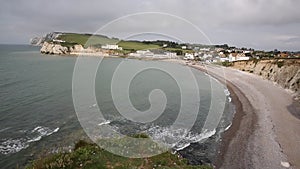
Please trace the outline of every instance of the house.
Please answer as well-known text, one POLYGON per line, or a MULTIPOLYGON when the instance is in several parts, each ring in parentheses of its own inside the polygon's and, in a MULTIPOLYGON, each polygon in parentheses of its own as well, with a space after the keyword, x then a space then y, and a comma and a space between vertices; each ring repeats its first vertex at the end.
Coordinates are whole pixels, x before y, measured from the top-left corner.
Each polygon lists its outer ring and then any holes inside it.
POLYGON ((169 59, 173 58, 177 58, 177 54, 172 52, 168 52, 161 50, 152 50, 154 51, 146 50, 139 50, 134 53, 130 53, 129 56, 141 58, 153 58, 162 59, 169 58, 169 59))
POLYGON ((210 48, 201 48, 200 51, 205 52, 209 52, 210 50, 210 48))
POLYGON ((288 58, 289 56, 290 55, 286 52, 281 52, 279 55, 280 58, 288 58))
POLYGON ((293 55, 295 56, 293 57, 300 58, 300 53, 298 53, 293 55))
POLYGON ((218 56, 219 54, 219 57, 223 58, 226 58, 226 54, 225 56, 224 52, 219 52, 218 56))
POLYGON ((251 58, 247 56, 246 57, 245 53, 238 53, 236 57, 236 59, 237 61, 248 60, 251 58))
POLYGON ((203 57, 205 59, 213 56, 210 54, 204 54, 203 57))
POLYGON ((224 50, 223 48, 216 48, 215 50, 216 52, 220 52, 224 50))
POLYGON ((187 60, 194 60, 194 54, 190 53, 185 53, 184 59, 187 60))
POLYGON ((230 53, 228 58, 229 60, 229 62, 233 62, 237 60, 238 59, 236 59, 238 54, 236 53, 230 53))
POLYGON ((165 52, 165 54, 167 57, 168 58, 177 58, 177 53, 171 52, 165 52))
POLYGON ((122 47, 117 46, 119 45, 109 44, 105 44, 107 45, 102 45, 101 47, 102 49, 115 50, 122 50, 122 47))
POLYGON ((227 62, 225 61, 229 62, 229 58, 225 58, 227 57, 223 58, 219 58, 220 62, 227 62))
POLYGON ((136 51, 136 53, 130 53, 129 56, 138 57, 153 57, 154 55, 154 53, 149 50, 140 50, 136 51))
POLYGON ((243 51, 243 53, 247 54, 251 54, 251 51, 243 51))

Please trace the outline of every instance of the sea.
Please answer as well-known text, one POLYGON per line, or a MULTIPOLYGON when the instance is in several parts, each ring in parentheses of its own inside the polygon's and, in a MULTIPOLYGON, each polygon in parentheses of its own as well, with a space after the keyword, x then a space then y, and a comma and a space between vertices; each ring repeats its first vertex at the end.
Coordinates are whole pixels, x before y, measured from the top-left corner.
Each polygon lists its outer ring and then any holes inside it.
MULTIPOLYGON (((198 70, 190 68, 193 77, 197 85, 197 91, 192 87, 191 83, 184 78, 183 69, 187 69, 187 66, 163 61, 152 61, 118 58, 103 58, 98 65, 94 83, 96 103, 86 103, 91 110, 98 106, 103 115, 103 121, 96 126, 110 126, 116 131, 125 135, 130 135, 138 133, 147 133, 153 140, 164 141, 167 145, 169 140, 181 140, 175 143, 170 141, 171 150, 180 154, 188 160, 190 164, 213 163, 219 151, 218 146, 220 145, 222 133, 230 127, 234 112, 234 106, 231 102, 230 94, 225 86, 212 77, 198 70), (126 73, 131 72, 135 67, 146 68, 131 79, 127 94, 131 104, 122 106, 130 106, 142 112, 151 108, 150 93, 158 90, 163 92, 165 96, 154 99, 154 103, 159 103, 160 98, 167 100, 159 117, 152 121, 146 122, 138 122, 126 117, 121 113, 114 103, 112 85, 114 77, 120 77, 115 87, 127 85, 126 73), (180 112, 185 117, 192 113, 196 113, 192 128, 173 129, 173 125, 180 112), (183 90, 199 95, 199 101, 193 97, 182 97, 183 90), (207 123, 217 123, 214 128, 205 129, 207 123), (185 112, 181 112, 182 104, 189 102, 189 107, 185 107, 185 112), (161 66, 167 70, 177 70, 175 73, 156 69, 161 66), (120 76, 114 76, 117 71, 122 71, 120 76), (122 64, 122 70, 119 69, 122 64)), ((75 109, 72 91, 74 70, 78 57, 70 56, 44 55, 39 52, 40 47, 25 45, 0 45, 0 168, 22 168, 29 164, 35 159, 54 153, 64 151, 71 151, 76 141, 83 139, 89 139, 90 135, 86 134, 83 129, 75 109)), ((80 69, 87 70, 90 66, 86 64, 80 69)))

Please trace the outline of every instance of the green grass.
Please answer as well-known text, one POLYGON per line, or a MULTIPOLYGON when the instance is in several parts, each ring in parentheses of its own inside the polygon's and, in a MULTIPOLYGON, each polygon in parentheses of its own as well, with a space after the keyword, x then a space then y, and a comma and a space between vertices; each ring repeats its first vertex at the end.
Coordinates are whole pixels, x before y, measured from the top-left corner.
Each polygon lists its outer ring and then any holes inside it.
POLYGON ((184 55, 186 53, 193 53, 193 51, 189 49, 174 48, 164 48, 164 50, 166 50, 170 52, 174 52, 178 54, 176 55, 184 55))
POLYGON ((100 35, 82 34, 70 33, 66 33, 62 35, 60 35, 58 39, 66 41, 66 43, 71 44, 79 44, 85 47, 92 46, 99 46, 107 44, 115 44, 119 41, 115 39, 111 39, 105 36, 100 35))
POLYGON ((221 62, 222 66, 228 67, 233 66, 233 63, 228 61, 223 62, 222 63, 221 62))
MULTIPOLYGON (((78 168, 89 169, 104 169, 108 168, 123 169, 135 169, 141 168, 146 169, 150 169, 154 168, 159 169, 212 169, 208 166, 193 166, 187 164, 187 160, 175 154, 168 152, 155 156, 148 158, 144 158, 136 159, 123 157, 115 155, 105 150, 98 147, 97 145, 83 141, 79 141, 75 146, 74 151, 67 153, 59 153, 51 155, 47 157, 41 158, 33 162, 33 163, 26 167, 28 169, 42 169, 46 168, 57 169, 63 168, 68 169, 78 168)), ((145 135, 143 134, 136 137, 145 137, 145 135)))
POLYGON ((151 44, 146 44, 141 42, 135 41, 120 41, 118 44, 119 46, 123 48, 123 50, 135 51, 140 50, 156 49, 161 48, 159 45, 151 44))
MULTIPOLYGON (((126 55, 132 52, 139 50, 161 49, 162 49, 162 46, 156 41, 151 42, 149 41, 145 42, 135 41, 125 41, 123 40, 119 41, 118 39, 110 38, 107 37, 102 35, 82 34, 72 33, 62 33, 64 34, 60 35, 57 39, 65 41, 65 42, 60 43, 62 46, 71 47, 77 44, 79 44, 86 48, 90 46, 99 47, 106 44, 116 44, 123 48, 123 50, 117 51, 120 53, 124 55, 126 55)), ((176 52, 179 55, 183 55, 186 53, 193 53, 193 51, 188 49, 183 49, 174 47, 170 47, 168 48, 163 48, 164 50, 172 52, 176 52)))

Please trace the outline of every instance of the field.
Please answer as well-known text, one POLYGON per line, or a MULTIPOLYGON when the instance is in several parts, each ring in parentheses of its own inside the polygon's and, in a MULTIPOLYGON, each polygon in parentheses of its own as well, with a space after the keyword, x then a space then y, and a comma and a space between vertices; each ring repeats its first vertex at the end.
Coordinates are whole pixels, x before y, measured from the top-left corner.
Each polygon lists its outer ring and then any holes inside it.
MULTIPOLYGON (((172 52, 176 52, 178 56, 179 55, 183 55, 185 53, 191 53, 194 51, 187 49, 181 49, 181 47, 174 47, 162 48, 162 45, 156 41, 150 42, 145 42, 147 43, 136 41, 128 41, 120 40, 101 35, 84 34, 68 33, 64 33, 57 38, 66 42, 61 43, 61 45, 66 46, 70 46, 70 47, 76 44, 79 44, 85 47, 93 46, 96 47, 101 47, 102 45, 111 44, 116 44, 123 48, 124 49, 118 52, 121 53, 126 54, 140 50, 161 49, 172 52)), ((161 42, 163 44, 168 42, 161 42)))
POLYGON ((66 33, 62 35, 60 35, 58 39, 62 40, 69 44, 80 44, 85 47, 92 46, 99 46, 107 44, 115 44, 119 41, 116 39, 112 39, 105 36, 100 35, 82 34, 70 33, 66 33))

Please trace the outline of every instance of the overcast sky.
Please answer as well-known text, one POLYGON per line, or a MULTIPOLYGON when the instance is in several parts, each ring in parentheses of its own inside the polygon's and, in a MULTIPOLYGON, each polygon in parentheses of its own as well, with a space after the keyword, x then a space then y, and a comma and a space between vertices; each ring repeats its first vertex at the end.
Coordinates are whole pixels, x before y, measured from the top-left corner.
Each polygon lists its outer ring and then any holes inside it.
POLYGON ((186 42, 221 44, 225 43, 240 47, 249 47, 257 49, 272 50, 276 49, 283 50, 289 50, 300 51, 300 0, 85 0, 53 0, 49 1, 41 0, 1 0, 0 11, 0 43, 8 44, 6 43, 28 44, 30 38, 42 35, 52 31, 97 33, 103 33, 120 38, 137 37, 141 39, 146 32, 151 32, 158 35, 166 36, 186 42))

